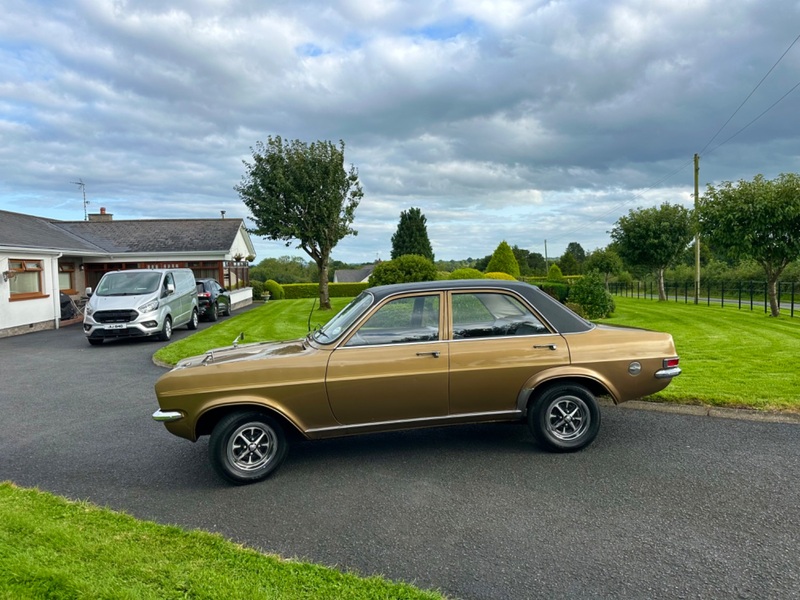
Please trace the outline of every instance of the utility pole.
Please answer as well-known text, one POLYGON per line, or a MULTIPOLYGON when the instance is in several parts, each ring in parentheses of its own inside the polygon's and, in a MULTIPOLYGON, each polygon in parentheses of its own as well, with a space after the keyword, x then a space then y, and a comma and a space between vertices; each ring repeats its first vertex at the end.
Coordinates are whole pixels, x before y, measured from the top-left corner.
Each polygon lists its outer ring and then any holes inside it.
POLYGON ((84 220, 88 222, 88 212, 87 207, 88 203, 86 199, 85 185, 81 178, 76 182, 70 182, 73 184, 77 185, 81 188, 83 195, 84 216, 84 220))
MULTIPOLYGON (((695 288, 694 303, 699 304, 700 282, 700 242, 699 227, 695 234, 695 288)), ((695 218, 697 214, 699 195, 699 156, 696 152, 694 155, 694 200, 695 218)))
POLYGON ((546 270, 549 274, 549 264, 547 252, 547 241, 545 238, 544 243, 545 258, 546 264, 546 270))

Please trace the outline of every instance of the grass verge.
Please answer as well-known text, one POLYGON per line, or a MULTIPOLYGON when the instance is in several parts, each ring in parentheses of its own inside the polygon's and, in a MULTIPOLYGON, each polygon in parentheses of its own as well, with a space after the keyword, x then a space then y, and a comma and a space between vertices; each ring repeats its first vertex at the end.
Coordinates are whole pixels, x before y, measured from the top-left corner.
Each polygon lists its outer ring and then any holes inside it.
POLYGON ((198 531, 190 531, 143 521, 83 502, 71 502, 43 492, 19 488, 8 482, 0 484, 0 597, 17 599, 40 598, 108 598, 155 599, 188 598, 205 599, 311 599, 326 598, 349 599, 442 599, 439 593, 419 590, 408 584, 390 582, 380 577, 364 578, 325 567, 281 559, 239 546, 217 535, 198 531))

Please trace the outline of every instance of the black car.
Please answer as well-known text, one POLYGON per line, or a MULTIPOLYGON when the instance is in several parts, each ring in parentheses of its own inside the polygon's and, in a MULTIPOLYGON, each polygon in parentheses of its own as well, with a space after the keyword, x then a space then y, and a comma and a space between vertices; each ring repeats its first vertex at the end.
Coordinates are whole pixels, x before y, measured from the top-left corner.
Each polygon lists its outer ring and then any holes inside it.
POLYGON ((220 315, 231 315, 231 302, 229 292, 214 279, 196 279, 196 285, 198 297, 198 305, 200 313, 200 317, 212 321, 216 321, 220 315))

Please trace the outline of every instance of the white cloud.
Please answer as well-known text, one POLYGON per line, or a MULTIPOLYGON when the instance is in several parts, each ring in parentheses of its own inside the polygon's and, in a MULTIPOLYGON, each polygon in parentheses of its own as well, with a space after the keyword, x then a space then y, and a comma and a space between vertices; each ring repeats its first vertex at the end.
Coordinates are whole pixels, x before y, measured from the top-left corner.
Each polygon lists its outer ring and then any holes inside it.
MULTIPOLYGON (((691 156, 705 145, 795 38, 799 6, 777 0, 750 2, 646 0, 507 1, 310 2, 174 1, 85 0, 57 5, 41 0, 8 0, 0 29, 0 208, 59 218, 83 218, 82 200, 72 181, 83 178, 93 207, 103 205, 118 218, 248 215, 233 189, 240 180, 250 147, 269 136, 346 141, 346 160, 357 166, 367 194, 356 214, 357 237, 340 242, 333 258, 354 262, 387 256, 400 211, 418 205, 426 216, 436 255, 443 259, 489 254, 501 239, 542 253, 545 238, 552 256, 575 240, 588 249, 605 245, 615 220, 635 206, 686 200, 691 191, 691 156)), ((796 45, 701 158, 701 183, 799 171, 797 94, 790 95, 742 133, 718 147, 797 83, 800 44, 796 45)), ((286 254, 283 243, 256 241, 261 256, 286 254)))

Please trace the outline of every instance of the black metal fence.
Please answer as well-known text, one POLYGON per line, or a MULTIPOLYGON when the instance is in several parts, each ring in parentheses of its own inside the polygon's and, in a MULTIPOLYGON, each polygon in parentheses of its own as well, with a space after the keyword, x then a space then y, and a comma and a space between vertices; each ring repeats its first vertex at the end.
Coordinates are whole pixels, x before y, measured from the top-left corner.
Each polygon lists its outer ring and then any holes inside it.
MULTIPOLYGON (((708 305, 733 306, 743 309, 769 311, 768 282, 752 281, 729 283, 708 281, 700 284, 697 302, 708 305)), ((626 297, 658 299, 658 284, 654 281, 639 281, 631 283, 609 283, 609 290, 612 294, 626 297)), ((781 311, 788 310, 791 317, 795 317, 795 309, 800 302, 796 292, 800 293, 800 286, 793 282, 779 283, 777 284, 781 311)), ((695 303, 695 283, 664 283, 668 301, 695 303)))

